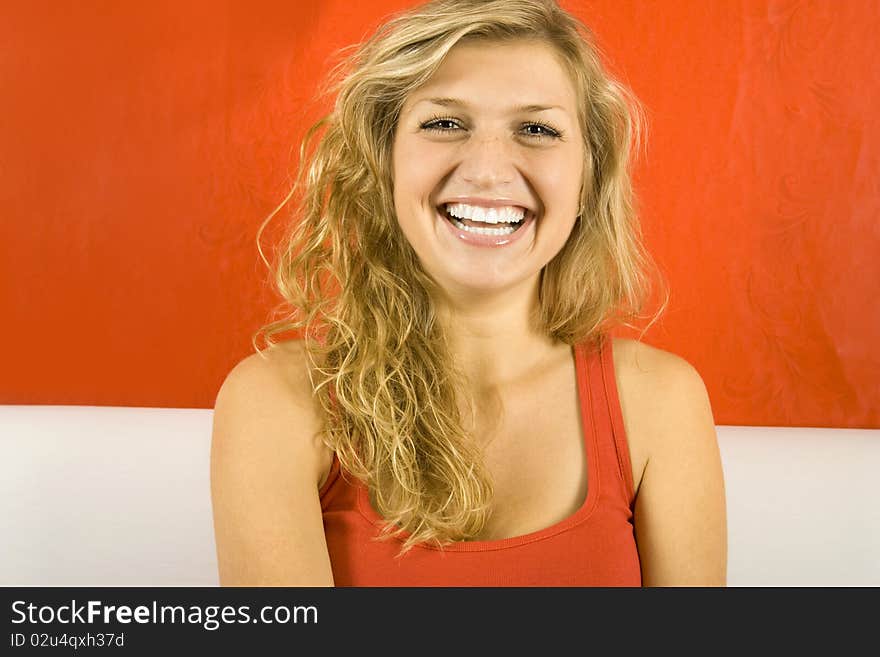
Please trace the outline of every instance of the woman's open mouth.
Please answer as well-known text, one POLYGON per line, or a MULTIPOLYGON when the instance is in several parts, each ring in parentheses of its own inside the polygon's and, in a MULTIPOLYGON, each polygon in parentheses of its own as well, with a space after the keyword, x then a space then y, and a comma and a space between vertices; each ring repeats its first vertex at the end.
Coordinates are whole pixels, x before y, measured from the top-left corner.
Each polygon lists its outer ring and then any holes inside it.
POLYGON ((438 207, 438 209, 443 216, 461 230, 477 234, 498 235, 508 235, 514 233, 525 224, 529 212, 526 212, 521 220, 517 221, 503 221, 491 222, 477 221, 470 219, 455 217, 449 213, 445 204, 438 207))
POLYGON ((461 241, 477 246, 505 246, 516 241, 523 229, 533 223, 535 218, 534 213, 525 210, 522 219, 515 221, 499 219, 495 222, 470 219, 451 216, 445 203, 437 207, 438 213, 461 241))

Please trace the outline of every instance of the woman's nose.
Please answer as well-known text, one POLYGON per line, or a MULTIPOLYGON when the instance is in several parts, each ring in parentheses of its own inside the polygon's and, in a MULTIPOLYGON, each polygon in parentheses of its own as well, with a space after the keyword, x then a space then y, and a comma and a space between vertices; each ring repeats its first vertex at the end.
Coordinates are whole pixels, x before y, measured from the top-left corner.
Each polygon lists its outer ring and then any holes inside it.
POLYGON ((474 137, 467 142, 463 148, 459 168, 459 172, 463 180, 476 186, 491 188, 512 182, 516 171, 513 162, 510 144, 503 138, 499 136, 487 136, 485 137, 474 137))

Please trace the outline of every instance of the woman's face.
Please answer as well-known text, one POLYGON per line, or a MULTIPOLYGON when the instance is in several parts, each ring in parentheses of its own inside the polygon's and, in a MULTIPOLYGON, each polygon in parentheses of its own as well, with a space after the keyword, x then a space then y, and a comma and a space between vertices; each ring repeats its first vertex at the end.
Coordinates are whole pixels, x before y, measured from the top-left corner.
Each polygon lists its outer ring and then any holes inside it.
POLYGON ((584 154, 573 85, 549 46, 531 40, 509 43, 472 42, 456 44, 433 77, 406 100, 397 125, 392 154, 395 211, 402 230, 427 273, 453 296, 493 293, 530 285, 566 242, 578 213, 584 154), (525 208, 525 219, 515 233, 506 236, 479 233, 507 231, 513 224, 493 221, 514 218, 525 208), (447 203, 463 203, 451 210, 460 217, 471 217, 464 225, 477 229, 466 231, 446 217, 447 203), (487 214, 478 208, 496 207, 499 213, 487 214))

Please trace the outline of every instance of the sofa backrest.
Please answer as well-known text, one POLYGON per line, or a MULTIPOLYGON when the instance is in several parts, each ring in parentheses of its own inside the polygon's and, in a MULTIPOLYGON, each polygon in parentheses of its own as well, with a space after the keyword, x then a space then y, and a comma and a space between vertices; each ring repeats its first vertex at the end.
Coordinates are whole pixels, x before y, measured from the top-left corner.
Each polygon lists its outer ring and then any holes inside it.
MULTIPOLYGON (((0 585, 53 586, 215 586, 218 582, 210 495, 209 462, 213 410, 66 406, 0 406, 0 585)), ((880 507, 877 503, 876 469, 880 459, 880 430, 719 426, 717 431, 725 475, 729 538, 728 582, 730 586, 880 586, 880 507)))

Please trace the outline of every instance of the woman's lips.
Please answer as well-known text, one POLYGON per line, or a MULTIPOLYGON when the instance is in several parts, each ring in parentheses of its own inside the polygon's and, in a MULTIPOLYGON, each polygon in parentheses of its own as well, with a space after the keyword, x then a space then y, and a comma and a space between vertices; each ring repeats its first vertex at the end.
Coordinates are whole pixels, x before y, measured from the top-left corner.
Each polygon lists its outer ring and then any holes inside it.
POLYGON ((503 235, 490 235, 474 233, 459 228, 449 219, 443 208, 436 208, 438 218, 446 225, 454 238, 463 243, 472 246, 496 248, 503 248, 516 243, 528 232, 530 232, 535 221, 534 213, 527 211, 523 221, 519 228, 511 234, 503 235))

